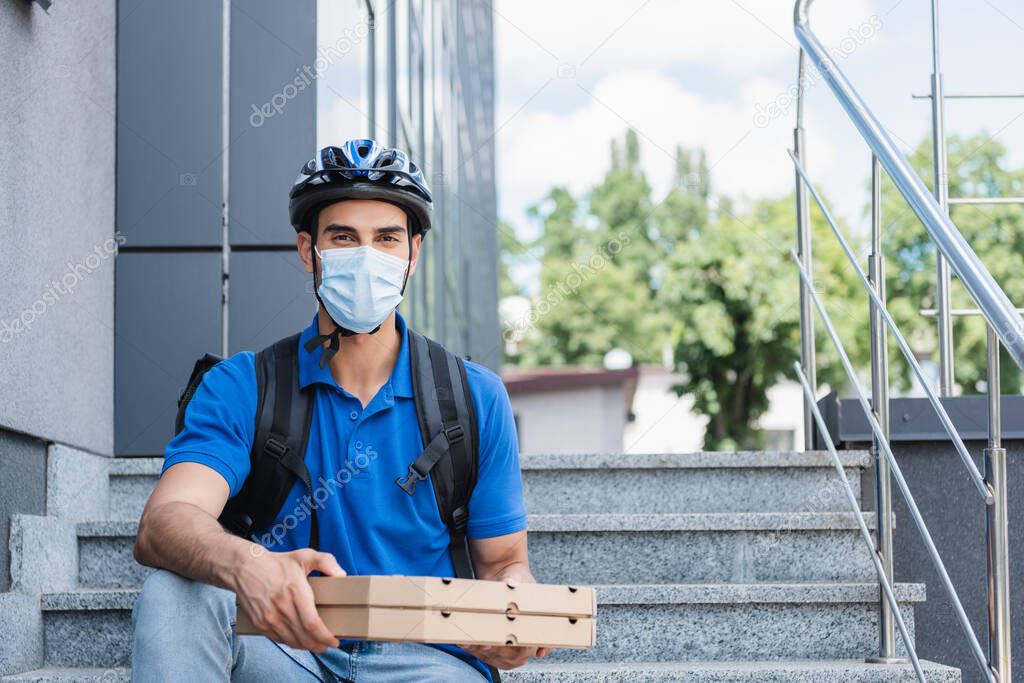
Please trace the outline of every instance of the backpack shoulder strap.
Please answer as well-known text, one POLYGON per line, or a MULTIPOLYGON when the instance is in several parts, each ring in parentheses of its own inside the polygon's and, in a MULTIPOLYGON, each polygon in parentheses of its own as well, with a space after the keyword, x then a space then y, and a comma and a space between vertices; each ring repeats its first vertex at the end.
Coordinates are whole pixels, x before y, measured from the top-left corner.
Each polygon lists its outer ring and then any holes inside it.
POLYGON ((449 529, 451 553, 457 578, 473 578, 474 574, 466 537, 469 499, 476 482, 478 461, 478 442, 477 421, 463 361, 436 342, 409 328, 410 360, 414 393, 424 450, 409 467, 407 474, 395 482, 410 495, 414 494, 416 483, 430 477, 437 501, 441 518, 449 529))
MULTIPOLYGON (((313 408, 314 391, 301 391, 298 379, 298 334, 280 340, 257 353, 255 363, 258 398, 254 437, 250 455, 250 472, 237 495, 228 501, 219 520, 229 531, 246 538, 270 525, 277 516, 297 478, 302 480, 311 492, 312 484, 304 460, 313 408)), ((311 511, 311 530, 309 547, 316 548, 320 545, 315 507, 311 511)))
POLYGON ((196 361, 190 377, 186 386, 179 397, 177 403, 177 411, 175 423, 175 436, 184 428, 185 415, 188 405, 200 385, 205 373, 221 361, 222 357, 214 354, 206 353, 196 361))

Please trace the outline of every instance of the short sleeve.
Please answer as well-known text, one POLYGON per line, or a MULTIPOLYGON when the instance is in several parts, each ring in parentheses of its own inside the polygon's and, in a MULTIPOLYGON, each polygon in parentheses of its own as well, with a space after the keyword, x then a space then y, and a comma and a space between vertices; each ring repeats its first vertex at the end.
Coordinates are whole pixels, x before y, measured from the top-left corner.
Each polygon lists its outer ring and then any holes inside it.
POLYGON ((477 416, 479 437, 479 459, 477 481, 470 500, 467 534, 470 538, 487 538, 526 530, 527 522, 519 461, 518 442, 511 404, 506 390, 498 375, 476 363, 466 362, 466 368, 477 416))
POLYGON ((251 447, 254 437, 257 396, 254 353, 241 352, 219 363, 205 373, 185 412, 183 429, 167 444, 162 472, 178 462, 193 462, 205 465, 217 471, 228 483, 231 497, 238 493, 249 472, 251 447))

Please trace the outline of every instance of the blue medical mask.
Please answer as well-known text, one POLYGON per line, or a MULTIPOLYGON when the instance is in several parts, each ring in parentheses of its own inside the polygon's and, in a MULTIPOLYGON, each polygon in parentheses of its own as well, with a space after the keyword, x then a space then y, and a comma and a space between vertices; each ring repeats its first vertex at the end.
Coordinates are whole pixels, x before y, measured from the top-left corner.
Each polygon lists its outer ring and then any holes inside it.
POLYGON ((328 312, 336 323, 356 333, 368 333, 378 327, 402 301, 408 261, 389 254, 370 246, 333 248, 322 252, 315 250, 321 261, 321 283, 316 291, 328 312))

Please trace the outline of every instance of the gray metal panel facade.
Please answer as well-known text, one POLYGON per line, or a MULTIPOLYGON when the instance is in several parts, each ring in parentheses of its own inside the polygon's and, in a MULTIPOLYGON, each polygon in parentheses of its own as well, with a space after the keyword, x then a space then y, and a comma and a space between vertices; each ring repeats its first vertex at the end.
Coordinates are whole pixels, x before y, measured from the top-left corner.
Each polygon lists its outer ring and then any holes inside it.
POLYGON ((186 384, 195 360, 206 352, 219 353, 221 340, 220 255, 215 253, 133 253, 121 253, 117 260, 116 287, 117 307, 115 352, 117 361, 115 381, 116 408, 115 419, 116 453, 120 455, 160 455, 173 432, 177 397, 186 384))
POLYGON ((311 76, 317 54, 315 0, 247 0, 232 3, 230 83, 230 170, 229 174, 230 236, 231 244, 262 245, 294 244, 294 233, 289 224, 287 206, 289 190, 301 167, 313 154, 316 143, 316 82, 311 76))
POLYGON ((221 164, 222 59, 221 54, 222 15, 220 2, 177 2, 119 2, 117 41, 118 124, 117 166, 117 225, 132 247, 170 245, 219 245, 222 239, 221 220, 222 173, 221 164))
POLYGON ((281 338, 297 332, 309 324, 316 310, 316 300, 312 293, 312 276, 306 273, 296 251, 258 252, 236 252, 231 256, 231 291, 229 311, 229 352, 233 353, 244 350, 256 351, 281 338))
MULTIPOLYGON (((174 403, 195 358, 207 351, 225 353, 257 349, 307 325, 315 309, 310 280, 299 262, 287 216, 287 192, 300 167, 316 150, 317 113, 339 95, 315 71, 349 58, 341 67, 366 74, 360 92, 377 92, 376 120, 364 122, 382 139, 405 148, 424 169, 437 197, 435 231, 428 237, 402 309, 413 325, 459 352, 497 369, 500 359, 497 307, 497 224, 494 179, 493 120, 494 111, 491 8, 488 2, 424 2, 420 0, 373 1, 373 34, 319 59, 316 0, 282 3, 269 0, 239 0, 231 4, 227 74, 222 72, 223 32, 221 3, 187 3, 168 8, 152 3, 122 3, 119 92, 119 224, 129 239, 118 270, 117 328, 116 453, 123 455, 159 455, 171 433, 174 403), (221 226, 224 78, 228 83, 228 247, 221 226), (154 341, 155 357, 147 358, 137 350, 154 331, 168 325, 188 332, 154 341), (141 299, 152 295, 175 311, 170 322, 156 321, 141 299), (146 363, 163 366, 150 369, 161 379, 149 382, 146 363), (154 173, 144 173, 145 160, 153 154, 154 173), (152 26, 164 27, 160 36, 149 36, 152 26), (174 300, 161 298, 177 289, 174 300)), ((321 38, 365 26, 365 8, 352 2, 337 26, 325 26, 321 38)))

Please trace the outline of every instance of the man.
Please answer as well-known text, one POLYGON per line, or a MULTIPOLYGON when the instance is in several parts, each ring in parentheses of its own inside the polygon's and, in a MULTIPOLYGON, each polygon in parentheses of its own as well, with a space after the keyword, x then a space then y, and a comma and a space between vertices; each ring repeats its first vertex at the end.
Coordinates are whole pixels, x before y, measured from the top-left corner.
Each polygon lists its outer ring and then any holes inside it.
MULTIPOLYGON (((406 323, 396 309, 415 270, 423 236, 430 227, 431 196, 420 171, 400 150, 384 148, 372 140, 350 140, 341 147, 324 148, 304 168, 291 192, 290 211, 300 259, 313 278, 319 310, 298 341, 298 385, 315 393, 304 461, 312 482, 325 483, 310 511, 306 484, 297 480, 273 524, 246 539, 230 533, 217 521, 228 501, 238 494, 249 474, 257 408, 255 355, 241 351, 207 371, 185 410, 182 429, 167 446, 162 474, 142 513, 134 553, 139 562, 159 569, 147 578, 133 612, 133 679, 140 681, 265 681, 318 680, 477 682, 491 679, 489 667, 509 669, 546 654, 545 649, 343 641, 332 636, 318 616, 306 576, 315 571, 328 576, 355 574, 454 575, 448 533, 429 484, 411 492, 395 485, 424 447, 416 415, 406 323), (238 636, 235 630, 236 597, 264 636, 238 636), (319 547, 308 547, 315 520, 319 547)), ((515 428, 506 391, 497 375, 467 360, 465 367, 478 427, 478 471, 468 506, 468 543, 476 578, 531 583, 515 428)))

